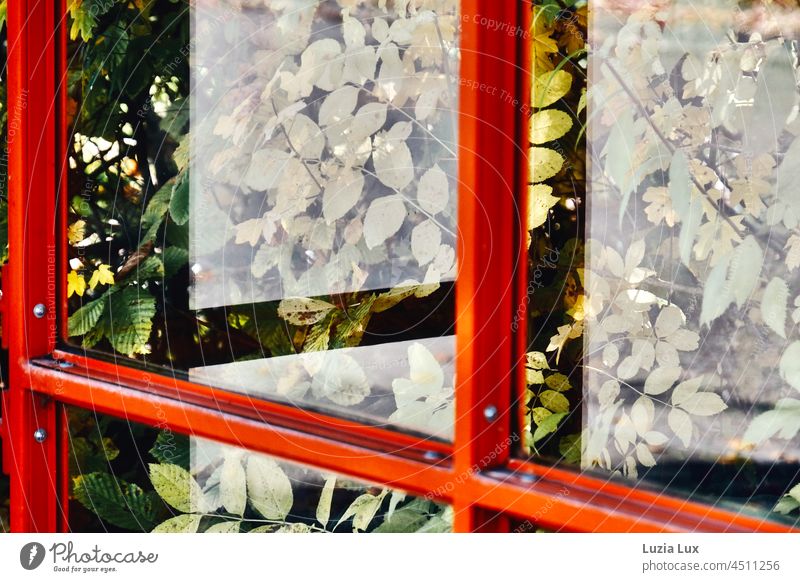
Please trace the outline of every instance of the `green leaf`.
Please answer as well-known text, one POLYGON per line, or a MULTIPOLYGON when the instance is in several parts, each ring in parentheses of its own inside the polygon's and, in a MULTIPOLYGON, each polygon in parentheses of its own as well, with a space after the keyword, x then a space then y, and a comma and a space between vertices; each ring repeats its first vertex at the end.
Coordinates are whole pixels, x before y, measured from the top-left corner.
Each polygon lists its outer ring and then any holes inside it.
POLYGON ((530 352, 526 354, 526 365, 531 368, 539 370, 545 369, 546 370, 550 370, 546 355, 541 352, 530 352))
POLYGON ((784 280, 778 277, 774 277, 765 288, 761 304, 761 310, 764 323, 784 339, 786 338, 785 330, 786 314, 789 292, 788 286, 784 280))
POLYGON ((753 235, 749 235, 735 250, 731 259, 728 278, 730 287, 733 291, 733 295, 739 308, 745 303, 753 292, 757 284, 763 265, 764 253, 753 235))
POLYGON ((152 328, 152 320, 156 312, 155 298, 148 291, 141 289, 137 286, 130 286, 120 291, 111 293, 108 305, 109 319, 109 329, 106 334, 114 349, 123 354, 129 356, 137 354, 150 353, 147 344, 152 328))
POLYGON ((204 533, 239 533, 241 524, 241 521, 224 521, 213 525, 206 529, 204 533))
POLYGON ((264 518, 274 520, 284 520, 289 513, 293 504, 293 495, 291 482, 277 462, 270 458, 256 455, 250 455, 247 461, 246 471, 247 489, 250 503, 264 518))
POLYGON ((316 519, 321 523, 323 527, 326 526, 330 516, 332 502, 336 481, 336 477, 330 477, 325 481, 316 510, 316 519))
POLYGON ((580 465, 581 461, 581 434, 576 434, 568 435, 560 439, 559 446, 559 452, 562 456, 564 461, 571 464, 580 465))
POLYGON ((569 412, 570 407, 568 399, 564 395, 553 390, 546 390, 539 395, 539 398, 543 406, 555 413, 565 413, 569 412))
POLYGON ((729 257, 725 257, 713 268, 706 281, 704 289, 700 319, 700 325, 710 324, 727 310, 733 300, 727 280, 729 257))
POLYGON ((190 180, 188 176, 188 172, 183 172, 176 180, 175 184, 172 190, 169 206, 170 215, 173 221, 179 225, 183 225, 188 222, 190 215, 189 209, 190 189, 190 180))
POLYGON ((134 269, 130 271, 125 279, 142 283, 151 280, 163 280, 165 272, 162 260, 157 256, 150 255, 134 269))
POLYGON ((335 311, 330 311, 322 321, 314 325, 307 334, 303 347, 303 352, 313 352, 329 350, 331 329, 335 319, 335 311))
POLYGON ((169 208, 169 204, 174 183, 174 178, 171 178, 151 197, 144 212, 142 213, 140 227, 144 234, 141 238, 140 245, 148 241, 155 241, 158 230, 169 208))
POLYGON ((687 412, 694 415, 701 416, 712 416, 721 412, 727 408, 727 406, 718 394, 710 392, 698 392, 687 397, 680 402, 679 406, 687 412))
POLYGON ((116 2, 107 0, 70 0, 69 9, 72 25, 70 31, 70 36, 71 40, 75 40, 80 36, 84 42, 90 41, 93 35, 94 30, 98 22, 98 18, 104 15, 116 5, 116 2))
POLYGON ((175 246, 167 246, 163 251, 162 257, 164 268, 164 277, 169 278, 173 276, 183 267, 188 263, 188 252, 186 249, 175 246))
POLYGON ((702 199, 698 197, 690 204, 687 210, 686 216, 683 218, 679 238, 679 249, 681 260, 688 267, 691 260, 691 255, 694 244, 703 216, 702 199))
POLYGON ((532 103, 533 107, 540 108, 548 107, 565 96, 569 91, 572 85, 573 78, 571 74, 561 69, 553 72, 547 72, 537 76, 534 80, 532 90, 532 103))
POLYGON ((85 304, 71 315, 68 320, 69 337, 87 334, 95 326, 103 314, 109 295, 108 291, 98 298, 90 302, 85 304))
POLYGON ((153 533, 196 533, 199 527, 202 517, 201 515, 193 514, 182 514, 167 520, 153 529, 153 533))
POLYGON ((226 454, 220 475, 220 499, 222 505, 229 513, 241 516, 245 511, 247 500, 247 487, 245 470, 241 461, 241 455, 236 453, 226 454))
POLYGON ((781 498, 776 505, 773 510, 778 513, 786 515, 794 511, 800 507, 800 501, 798 501, 793 497, 787 495, 781 498))
POLYGON ((335 309, 335 305, 318 299, 306 298, 288 298, 281 301, 278 308, 278 316, 292 324, 298 326, 311 325, 319 322, 333 309, 335 309))
POLYGON ((556 373, 551 375, 546 378, 545 383, 549 388, 558 392, 563 392, 571 389, 571 385, 569 379, 566 375, 560 373, 556 373))
POLYGON ((349 518, 353 517, 353 531, 365 531, 375 516, 386 494, 386 489, 381 494, 377 495, 366 493, 355 499, 343 514, 336 526, 337 527, 349 518))
POLYGON ((531 142, 538 145, 553 141, 565 135, 572 128, 572 118, 566 113, 556 109, 548 109, 532 114, 530 121, 530 138, 531 142))
POLYGON ((533 434, 533 442, 536 443, 538 442, 548 435, 556 431, 560 423, 569 413, 563 412, 562 413, 552 414, 543 419, 533 434))
POLYGON ((668 424, 670 428, 686 447, 688 447, 690 443, 693 431, 693 425, 690 415, 685 412, 677 408, 672 408, 668 415, 668 424))
POLYGON ((204 512, 208 510, 207 504, 202 489, 189 472, 175 464, 150 464, 150 479, 156 491, 163 500, 178 511, 187 512, 204 512))
POLYGON ((290 523, 282 526, 277 529, 275 533, 301 534, 306 533, 310 533, 313 531, 309 525, 302 523, 290 523))
POLYGON ((534 183, 543 181, 553 177, 561 171, 565 160, 558 152, 552 149, 540 147, 532 147, 530 151, 531 179, 534 183))
POLYGON ((448 533, 452 531, 453 525, 453 510, 451 506, 446 506, 441 512, 433 516, 421 527, 415 533, 448 533))
POLYGON ((76 476, 73 480, 73 496, 88 509, 98 515, 102 521, 124 529, 135 531, 149 531, 155 523, 156 517, 152 501, 152 496, 144 492, 139 486, 117 478, 106 472, 96 472, 76 476))
POLYGON ((337 349, 347 347, 354 347, 360 345, 363 335, 372 316, 372 309, 377 299, 377 295, 370 295, 363 298, 357 307, 349 309, 343 321, 338 322, 333 338, 331 347, 337 349))
POLYGON ((779 365, 780 376, 795 389, 800 390, 800 342, 796 341, 788 345, 782 356, 779 365))
POLYGON ((689 215, 691 201, 691 177, 687 159, 682 150, 678 149, 674 154, 670 165, 669 174, 669 187, 668 189, 672 207, 684 223, 689 215))
POLYGON ((427 512, 423 511, 416 507, 413 507, 409 504, 397 510, 381 524, 372 531, 374 533, 409 533, 417 531, 427 523, 429 516, 427 512))
POLYGON ((758 445, 772 438, 777 435, 781 438, 788 440, 794 438, 800 430, 800 400, 785 398, 778 401, 775 408, 756 416, 750 423, 742 439, 744 443, 758 445))
POLYGON ((612 179, 619 189, 621 197, 621 211, 623 213, 633 188, 633 172, 631 164, 634 157, 635 137, 633 111, 629 108, 625 108, 611 130, 604 152, 606 156, 605 173, 612 179))
POLYGON ((159 433, 155 442, 149 451, 152 456, 161 463, 173 464, 187 470, 189 469, 190 453, 190 449, 189 438, 183 435, 173 433, 172 431, 164 430, 159 433))

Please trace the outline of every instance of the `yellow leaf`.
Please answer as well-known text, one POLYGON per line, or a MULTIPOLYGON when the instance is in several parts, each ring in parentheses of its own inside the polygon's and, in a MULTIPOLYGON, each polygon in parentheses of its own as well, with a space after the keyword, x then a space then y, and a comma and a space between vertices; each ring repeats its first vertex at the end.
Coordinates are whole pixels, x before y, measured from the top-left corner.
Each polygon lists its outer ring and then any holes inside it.
POLYGON ((71 297, 73 293, 79 296, 83 296, 86 289, 86 282, 82 274, 72 269, 68 275, 68 297, 71 297))
POLYGON ((530 138, 532 143, 537 144, 541 144, 553 141, 565 135, 572 128, 572 120, 568 114, 562 111, 554 109, 550 109, 535 113, 531 116, 530 127, 530 138))
POLYGON ((564 158, 557 152, 548 148, 536 147, 532 147, 530 153, 531 177, 533 182, 541 182, 555 176, 561 169, 564 163, 564 158))
POLYGON ((553 187, 543 184, 537 184, 530 187, 529 194, 528 230, 532 230, 542 225, 546 222, 550 209, 560 201, 560 197, 552 196, 553 187))
POLYGON ((532 90, 532 106, 536 108, 543 108, 551 105, 566 95, 571 88, 573 79, 572 75, 566 71, 562 70, 552 72, 547 72, 537 76, 534 80, 532 90))
POLYGON ((533 22, 532 21, 531 31, 534 73, 538 76, 541 72, 553 70, 553 65, 548 55, 559 51, 556 41, 551 36, 554 31, 552 27, 548 26, 544 11, 534 7, 533 22))
POLYGON ((89 286, 93 291, 98 284, 114 285, 114 276, 109 265, 101 264, 94 272, 91 277, 89 282, 89 286))
POLYGON ((74 245, 84 240, 85 236, 85 230, 86 222, 83 220, 77 220, 77 221, 68 226, 68 239, 69 243, 74 245))
POLYGON ((574 320, 579 321, 583 321, 585 318, 585 296, 582 294, 580 294, 575 301, 571 309, 569 309, 566 313, 571 316, 574 320))

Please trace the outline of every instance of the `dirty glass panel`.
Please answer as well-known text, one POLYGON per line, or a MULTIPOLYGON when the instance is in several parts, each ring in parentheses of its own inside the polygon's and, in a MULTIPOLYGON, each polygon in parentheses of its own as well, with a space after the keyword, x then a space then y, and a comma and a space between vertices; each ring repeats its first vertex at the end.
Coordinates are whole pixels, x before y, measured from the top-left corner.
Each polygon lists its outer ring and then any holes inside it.
POLYGON ((75 408, 68 410, 70 431, 70 532, 87 532, 254 533, 316 533, 371 532, 379 533, 446 532, 452 529, 452 508, 390 488, 365 483, 336 474, 288 462, 266 455, 205 439, 177 434, 165 428, 157 429, 75 408))

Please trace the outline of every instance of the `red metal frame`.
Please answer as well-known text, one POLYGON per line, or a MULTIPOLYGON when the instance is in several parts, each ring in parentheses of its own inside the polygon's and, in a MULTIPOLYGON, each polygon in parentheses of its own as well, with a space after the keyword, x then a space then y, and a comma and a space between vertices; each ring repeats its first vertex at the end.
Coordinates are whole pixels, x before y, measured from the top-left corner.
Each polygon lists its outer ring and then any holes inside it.
POLYGON ((560 468, 511 459, 519 362, 525 341, 511 331, 511 320, 524 294, 524 212, 517 210, 516 201, 524 199, 527 166, 523 136, 529 77, 524 38, 481 26, 481 19, 492 19, 528 31, 530 12, 528 1, 462 0, 462 78, 484 82, 484 90, 462 83, 460 111, 460 271, 457 289, 457 367, 456 432, 454 445, 365 425, 272 402, 266 402, 106 361, 56 350, 56 297, 46 290, 61 288, 60 305, 66 304, 62 282, 65 272, 63 224, 56 229, 56 214, 64 212, 65 201, 56 202, 58 168, 65 143, 64 96, 54 82, 64 80, 64 26, 58 26, 52 2, 17 0, 9 4, 9 100, 27 99, 18 137, 10 144, 11 172, 22 179, 10 181, 11 263, 3 277, 6 290, 4 329, 11 339, 11 388, 4 396, 4 466, 12 475, 12 528, 16 531, 51 531, 68 529, 66 508, 59 509, 59 501, 66 501, 68 486, 64 405, 73 405, 171 430, 211 438, 453 503, 456 531, 508 531, 511 517, 528 520, 531 526, 570 531, 791 531, 783 525, 560 468), (36 428, 44 428, 49 436, 40 444, 32 436, 36 428), (46 305, 46 318, 31 315, 36 304, 46 305), (497 95, 518 95, 518 102, 506 101, 497 95), (51 261, 57 253, 62 259, 57 270, 51 261))

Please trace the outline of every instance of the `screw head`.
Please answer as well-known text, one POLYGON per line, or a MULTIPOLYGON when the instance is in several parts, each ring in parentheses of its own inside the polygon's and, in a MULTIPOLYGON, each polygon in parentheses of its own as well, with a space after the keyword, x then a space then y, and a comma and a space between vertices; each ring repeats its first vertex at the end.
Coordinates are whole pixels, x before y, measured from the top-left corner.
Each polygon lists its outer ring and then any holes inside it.
POLYGON ((62 360, 58 361, 58 366, 63 369, 67 369, 73 367, 74 365, 73 363, 68 361, 62 360))
POLYGON ((44 304, 40 303, 39 303, 35 305, 33 309, 33 313, 36 318, 43 318, 46 313, 46 308, 44 304))
POLYGON ((34 432, 33 436, 35 441, 38 443, 42 443, 46 440, 47 436, 47 433, 45 429, 41 428, 37 428, 34 432))
POLYGON ((434 451, 426 451, 424 454, 424 459, 428 461, 436 461, 441 459, 442 457, 440 454, 434 451))
POLYGON ((488 405, 484 410, 484 416, 487 421, 494 421, 498 415, 498 411, 497 407, 493 405, 488 405))

